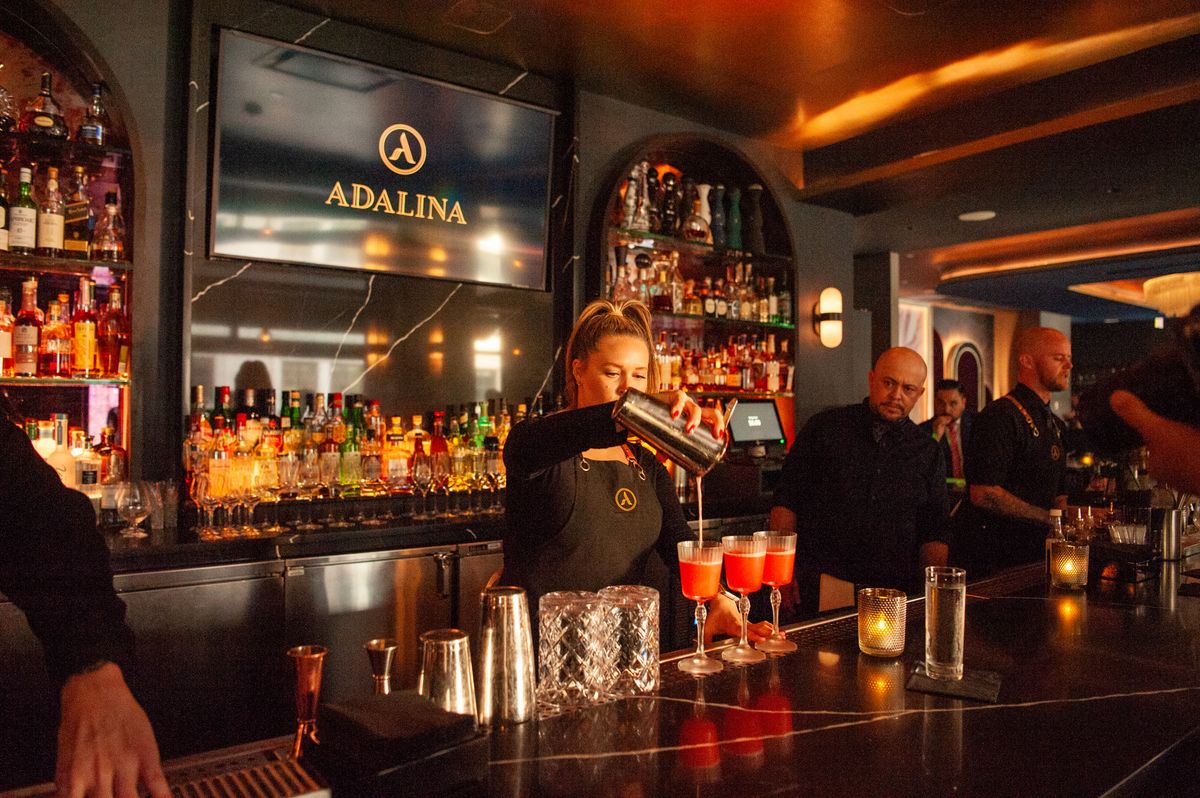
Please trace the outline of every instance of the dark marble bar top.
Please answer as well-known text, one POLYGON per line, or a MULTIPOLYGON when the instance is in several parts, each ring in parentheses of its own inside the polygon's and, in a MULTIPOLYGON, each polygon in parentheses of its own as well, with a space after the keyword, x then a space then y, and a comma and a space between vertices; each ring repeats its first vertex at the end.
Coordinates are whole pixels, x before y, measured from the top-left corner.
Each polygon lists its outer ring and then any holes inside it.
POLYGON ((1079 796, 1155 794, 1154 779, 1167 779, 1175 795, 1199 795, 1200 783, 1191 783, 1200 726, 1200 599, 1177 594, 1182 571, 1200 564, 1167 563, 1162 577, 1130 585, 1094 579, 1087 593, 1048 590, 1037 565, 970 587, 966 615, 965 668, 997 672, 1003 680, 996 705, 905 690, 908 675, 924 655, 923 601, 909 602, 905 653, 897 659, 879 659, 858 653, 855 616, 845 614, 794 629, 788 635, 800 645, 798 652, 701 679, 680 674, 673 663, 664 663, 661 694, 618 701, 517 726, 494 734, 488 793, 499 796, 614 795, 926 795, 1079 796))

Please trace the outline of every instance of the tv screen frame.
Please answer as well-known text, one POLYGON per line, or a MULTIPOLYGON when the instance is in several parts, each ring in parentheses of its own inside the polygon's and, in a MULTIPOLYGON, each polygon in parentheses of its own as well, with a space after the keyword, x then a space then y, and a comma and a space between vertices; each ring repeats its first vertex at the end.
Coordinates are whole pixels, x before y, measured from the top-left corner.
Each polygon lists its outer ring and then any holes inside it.
MULTIPOLYGON (((401 275, 540 291, 551 291, 550 245, 555 132, 559 111, 341 55, 231 29, 218 30, 210 167, 208 250, 209 258, 259 261, 401 275), (330 87, 312 92, 354 92, 364 95, 383 89, 389 96, 412 100, 400 110, 377 95, 377 107, 366 104, 367 113, 380 118, 378 135, 348 137, 340 130, 319 131, 319 122, 296 134, 272 129, 269 121, 242 138, 251 142, 236 156, 252 165, 234 165, 234 109, 261 102, 256 115, 270 114, 269 98, 247 99, 245 90, 235 93, 230 84, 246 81, 243 74, 233 75, 246 53, 230 54, 239 45, 269 49, 273 62, 256 55, 254 64, 286 75, 278 79, 330 87), (307 168, 286 175, 300 186, 249 180, 247 170, 261 165, 253 150, 261 146, 264 156, 306 140, 320 148, 307 168), (302 221, 330 222, 344 231, 325 240, 289 245, 302 221), (278 212, 266 202, 262 213, 247 197, 254 192, 283 206, 278 212), (451 157, 473 148, 484 152, 475 162, 451 157), (434 137, 447 130, 465 135, 447 141, 434 137), (254 230, 246 204, 265 224, 254 230), (492 138, 485 129, 490 121, 502 134, 492 138), (420 132, 419 119, 426 119, 429 139, 420 132), (297 216, 298 203, 314 216, 297 216), (493 170, 483 169, 487 162, 502 162, 493 170), (253 188, 235 185, 239 178, 253 188), (362 171, 346 170, 349 162, 362 171)), ((369 123, 350 118, 347 125, 365 128, 369 123)))

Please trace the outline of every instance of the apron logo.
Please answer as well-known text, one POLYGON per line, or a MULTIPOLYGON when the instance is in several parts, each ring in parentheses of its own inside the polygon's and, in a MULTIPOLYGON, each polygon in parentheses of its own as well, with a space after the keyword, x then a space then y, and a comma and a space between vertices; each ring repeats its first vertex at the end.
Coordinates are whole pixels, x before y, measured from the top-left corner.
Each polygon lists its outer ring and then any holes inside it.
POLYGON ((1062 452, 1060 448, 1056 443, 1051 446, 1050 453, 1051 459, 1057 461, 1062 457, 1062 452))
POLYGON ((635 493, 629 488, 621 488, 614 494, 614 501, 617 507, 623 511, 629 512, 636 508, 637 504, 637 498, 635 493))

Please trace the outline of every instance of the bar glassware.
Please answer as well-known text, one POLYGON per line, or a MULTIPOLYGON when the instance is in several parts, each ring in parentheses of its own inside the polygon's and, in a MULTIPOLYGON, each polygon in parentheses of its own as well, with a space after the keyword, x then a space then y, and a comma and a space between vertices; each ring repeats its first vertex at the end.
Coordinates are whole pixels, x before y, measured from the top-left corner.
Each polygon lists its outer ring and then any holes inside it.
POLYGON ((535 668, 530 617, 527 594, 522 587, 494 586, 485 589, 481 594, 479 688, 478 712, 480 725, 492 726, 520 723, 532 719, 536 706, 534 675, 535 668))
POLYGON ((1056 588, 1069 589, 1080 589, 1086 586, 1088 579, 1089 545, 1085 542, 1054 539, 1050 541, 1050 573, 1051 585, 1056 588))
POLYGON ((421 511, 413 515, 413 520, 420 521, 430 520, 435 516, 428 508, 428 495, 432 486, 434 477, 431 457, 422 451, 416 451, 412 459, 412 480, 415 492, 422 497, 421 511))
POLYGON ((436 629, 420 634, 422 649, 422 664, 418 679, 417 692, 448 712, 469 715, 475 721, 477 713, 468 635, 459 629, 436 629))
POLYGON ((796 644, 788 640, 779 629, 779 611, 782 600, 779 587, 790 583, 793 578, 797 535, 793 533, 787 534, 768 531, 755 532, 755 537, 763 537, 766 541, 766 556, 762 583, 772 587, 770 599, 773 616, 773 631, 770 637, 756 644, 758 650, 769 653, 787 653, 797 650, 796 644))
POLYGON ((328 651, 325 647, 317 645, 302 645, 288 649, 287 654, 292 659, 295 669, 295 701, 297 725, 291 753, 293 760, 301 757, 303 740, 307 738, 314 743, 318 743, 316 720, 322 673, 323 660, 328 651))
POLYGON ((399 646, 398 640, 389 638, 378 638, 367 641, 364 648, 368 656, 372 672, 374 695, 388 695, 391 691, 390 679, 395 653, 399 646))
POLYGON ((858 591, 858 648, 865 654, 878 657, 897 657, 903 653, 905 645, 906 607, 906 594, 900 590, 885 588, 863 588, 858 591))
POLYGON ((747 664, 759 662, 766 659, 766 655, 749 644, 747 628, 750 605, 748 595, 761 588, 766 556, 766 538, 749 535, 722 536, 721 541, 724 553, 726 580, 729 587, 740 594, 738 605, 741 618, 741 636, 738 644, 722 651, 722 659, 729 662, 747 664))
POLYGON ((697 642, 694 654, 678 662, 679 670, 696 675, 720 672, 723 668, 721 661, 705 655, 704 630, 707 614, 706 603, 720 593, 720 577, 723 553, 723 546, 715 541, 682 541, 677 544, 682 590, 685 597, 696 602, 695 618, 697 642))
POLYGON ((599 595, 593 592, 579 591, 556 591, 542 595, 539 604, 538 702, 557 709, 567 709, 599 703, 605 696, 607 678, 611 665, 605 655, 605 642, 609 635, 608 618, 599 595))
POLYGON ((625 697, 655 692, 659 685, 659 592, 653 588, 635 585, 617 585, 603 588, 599 592, 609 616, 611 632, 610 638, 614 651, 612 681, 608 688, 609 694, 615 697, 625 697))
POLYGON ((151 488, 144 482, 133 481, 121 483, 117 488, 117 512, 127 525, 119 531, 122 537, 131 538, 147 538, 147 533, 140 528, 140 524, 150 515, 152 507, 151 488))
POLYGON ((934 679, 957 680, 962 679, 965 618, 966 579, 965 570, 959 568, 930 566, 925 569, 925 664, 927 675, 934 679))

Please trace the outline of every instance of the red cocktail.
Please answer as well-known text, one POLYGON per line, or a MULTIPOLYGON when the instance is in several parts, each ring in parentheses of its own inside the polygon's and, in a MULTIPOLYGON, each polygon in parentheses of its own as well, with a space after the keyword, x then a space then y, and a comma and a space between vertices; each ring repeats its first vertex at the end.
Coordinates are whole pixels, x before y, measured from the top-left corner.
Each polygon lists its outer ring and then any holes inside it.
POLYGON ((797 650, 796 644, 786 639, 779 629, 779 610, 782 598, 778 587, 792 582, 795 561, 796 535, 766 531, 755 533, 755 537, 764 541, 766 548, 766 560, 762 582, 772 587, 770 600, 773 612, 773 622, 774 630, 770 636, 757 644, 757 649, 770 653, 785 653, 797 650))
POLYGON ((697 602, 695 613, 697 640, 696 650, 692 656, 680 661, 678 667, 683 671, 697 675, 717 672, 723 669, 722 663, 707 656, 704 649, 704 626, 707 615, 706 601, 716 596, 720 590, 720 575, 723 547, 714 541, 682 541, 677 544, 682 592, 688 598, 697 602))
POLYGON ((726 552, 725 557, 726 577, 729 587, 736 592, 746 594, 752 593, 760 589, 764 580, 765 558, 763 554, 745 554, 726 552))
POLYGON ((754 536, 741 536, 736 535, 722 537, 725 560, 727 585, 741 594, 738 606, 741 617, 741 634, 739 644, 722 651, 722 660, 746 664, 764 660, 766 656, 749 644, 747 634, 749 604, 748 593, 758 590, 761 586, 767 548, 765 539, 754 536))

